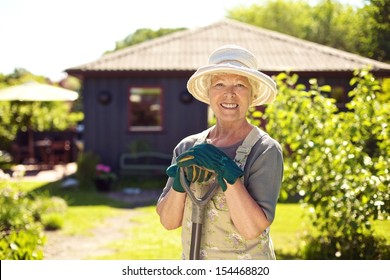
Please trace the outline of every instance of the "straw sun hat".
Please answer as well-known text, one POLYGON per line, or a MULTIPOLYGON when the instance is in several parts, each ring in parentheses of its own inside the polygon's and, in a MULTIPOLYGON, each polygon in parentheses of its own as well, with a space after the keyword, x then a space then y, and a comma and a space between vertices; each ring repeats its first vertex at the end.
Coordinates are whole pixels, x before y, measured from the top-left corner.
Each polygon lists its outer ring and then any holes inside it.
POLYGON ((200 67, 189 79, 187 85, 188 91, 197 99, 209 105, 209 98, 208 94, 209 86, 208 78, 210 74, 224 73, 235 74, 247 77, 251 81, 252 89, 252 98, 251 106, 257 106, 273 102, 277 94, 276 83, 267 75, 259 71, 258 71, 256 58, 251 52, 241 47, 233 45, 226 45, 217 49, 210 55, 208 65, 200 67))

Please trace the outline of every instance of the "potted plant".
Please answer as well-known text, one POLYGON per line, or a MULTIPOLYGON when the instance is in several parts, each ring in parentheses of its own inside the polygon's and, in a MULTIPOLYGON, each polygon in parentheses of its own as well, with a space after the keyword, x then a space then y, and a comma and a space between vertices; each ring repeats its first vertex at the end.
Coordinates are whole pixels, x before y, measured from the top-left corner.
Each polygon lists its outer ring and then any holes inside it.
POLYGON ((108 191, 110 190, 113 183, 117 178, 116 174, 112 172, 110 167, 106 165, 102 164, 97 164, 96 167, 96 172, 94 180, 95 184, 96 187, 98 191, 108 191))

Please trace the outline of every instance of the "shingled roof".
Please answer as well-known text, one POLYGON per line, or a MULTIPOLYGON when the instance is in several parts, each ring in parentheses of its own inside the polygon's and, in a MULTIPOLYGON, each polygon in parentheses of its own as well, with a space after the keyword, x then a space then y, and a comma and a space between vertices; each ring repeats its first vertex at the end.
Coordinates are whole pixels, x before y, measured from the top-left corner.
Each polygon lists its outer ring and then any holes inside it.
POLYGON ((259 70, 270 72, 292 71, 297 72, 339 72, 350 71, 370 65, 373 71, 382 71, 390 73, 390 64, 380 62, 357 55, 276 32, 254 26, 229 19, 225 19, 208 26, 177 32, 132 46, 103 56, 95 61, 65 70, 70 74, 80 74, 89 72, 112 71, 193 71, 206 63, 209 55, 216 48, 224 44, 237 44, 253 52, 258 59, 259 70))

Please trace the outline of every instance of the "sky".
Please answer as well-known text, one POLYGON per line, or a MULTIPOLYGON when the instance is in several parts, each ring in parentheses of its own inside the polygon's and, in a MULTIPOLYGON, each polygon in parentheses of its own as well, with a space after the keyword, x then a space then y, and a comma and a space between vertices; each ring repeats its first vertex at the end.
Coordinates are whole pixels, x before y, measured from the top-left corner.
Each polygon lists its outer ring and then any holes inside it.
MULTIPOLYGON (((120 0, 0 0, 0 74, 10 74, 17 68, 23 68, 35 74, 48 77, 53 81, 58 81, 66 76, 63 70, 96 60, 106 51, 114 49, 117 41, 121 40, 138 29, 147 28, 156 30, 160 28, 177 28, 181 27, 192 28, 207 26, 224 18, 228 10, 240 6, 248 7, 255 3, 261 3, 261 0, 120 0)), ((361 6, 364 0, 339 0, 340 2, 361 6)), ((320 0, 308 0, 314 2, 320 0)))

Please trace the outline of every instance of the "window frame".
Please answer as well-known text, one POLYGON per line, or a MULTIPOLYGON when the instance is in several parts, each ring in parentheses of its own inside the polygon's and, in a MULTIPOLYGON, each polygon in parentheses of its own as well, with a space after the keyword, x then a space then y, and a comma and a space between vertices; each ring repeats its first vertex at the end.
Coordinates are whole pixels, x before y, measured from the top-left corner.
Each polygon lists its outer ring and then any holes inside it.
POLYGON ((128 131, 133 132, 160 132, 164 130, 164 113, 163 115, 164 107, 164 90, 162 86, 160 85, 132 85, 128 87, 127 101, 128 103, 128 131), (157 89, 160 91, 159 96, 159 103, 160 107, 158 115, 160 118, 160 123, 161 124, 152 126, 144 125, 138 125, 134 126, 132 122, 133 116, 133 103, 131 102, 132 90, 133 88, 150 89, 157 89))

